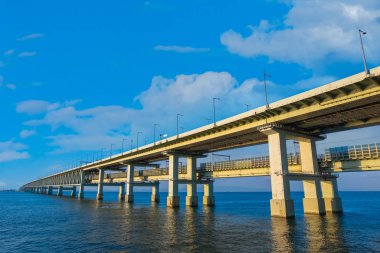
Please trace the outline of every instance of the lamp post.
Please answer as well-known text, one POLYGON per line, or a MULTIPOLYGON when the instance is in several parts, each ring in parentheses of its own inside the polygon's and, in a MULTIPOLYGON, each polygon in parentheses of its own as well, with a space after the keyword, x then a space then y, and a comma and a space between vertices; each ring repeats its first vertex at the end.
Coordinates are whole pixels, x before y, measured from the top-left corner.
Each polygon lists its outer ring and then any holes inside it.
POLYGON ((139 131, 138 133, 137 131, 137 141, 136 146, 137 144, 136 149, 137 151, 139 147, 139 135, 143 133, 139 131))
POLYGON ((268 78, 272 76, 268 74, 267 74, 265 70, 264 70, 263 74, 264 78, 264 83, 265 93, 266 109, 269 109, 268 97, 267 92, 267 87, 266 80, 267 76, 268 78))
POLYGON ((251 105, 247 104, 243 104, 246 106, 247 110, 248 112, 251 107, 251 105))
POLYGON ((213 100, 213 112, 214 126, 216 126, 216 116, 215 101, 218 100, 219 102, 220 98, 218 98, 214 97, 213 100))
POLYGON ((154 145, 156 145, 156 127, 160 125, 158 124, 154 124, 154 145))
POLYGON ((184 115, 180 114, 177 113, 177 119, 176 123, 177 129, 177 139, 179 136, 179 117, 184 115))
POLYGON ((112 154, 114 144, 110 144, 110 160, 112 156, 112 154))
POLYGON ((131 139, 130 144, 130 152, 132 152, 133 146, 133 139, 131 139))
POLYGON ((103 152, 104 148, 102 146, 101 151, 101 155, 100 160, 104 159, 103 158, 103 152))
POLYGON ((122 141, 122 147, 121 152, 123 155, 124 151, 124 141, 128 139, 123 138, 122 141))
POLYGON ((210 124, 211 119, 209 118, 205 118, 205 119, 207 122, 207 124, 210 124))
POLYGON ((363 60, 364 66, 364 70, 366 74, 370 74, 370 72, 368 68, 367 67, 366 58, 363 44, 362 35, 366 35, 367 34, 366 32, 361 30, 362 29, 358 29, 361 45, 361 48, 363 60))

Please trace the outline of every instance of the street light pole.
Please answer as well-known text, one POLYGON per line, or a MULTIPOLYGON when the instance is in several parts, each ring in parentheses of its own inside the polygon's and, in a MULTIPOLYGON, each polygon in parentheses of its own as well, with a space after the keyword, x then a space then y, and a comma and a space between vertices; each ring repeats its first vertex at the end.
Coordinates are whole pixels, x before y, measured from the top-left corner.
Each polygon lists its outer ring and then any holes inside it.
POLYGON ((265 70, 264 70, 263 74, 264 78, 264 82, 265 94, 266 105, 266 109, 269 109, 268 97, 267 92, 267 87, 266 80, 267 76, 268 78, 272 76, 268 74, 267 74, 265 70))
POLYGON ((366 35, 367 34, 366 32, 361 30, 362 29, 358 29, 361 45, 362 57, 363 57, 364 69, 366 74, 370 74, 370 72, 368 68, 367 67, 366 58, 363 44, 362 35, 366 35))
POLYGON ((180 114, 177 113, 177 123, 176 121, 177 125, 176 123, 177 129, 177 139, 179 136, 179 117, 184 115, 180 114))
POLYGON ((247 104, 244 105, 247 107, 247 110, 248 112, 251 107, 251 105, 247 104))
POLYGON ((112 156, 112 154, 114 144, 110 144, 110 160, 112 156))
POLYGON ((137 141, 136 146, 137 144, 136 150, 138 150, 139 146, 139 135, 143 133, 141 132, 137 132, 137 141))
POLYGON ((154 145, 156 145, 156 127, 160 125, 158 124, 154 124, 154 145))
POLYGON ((205 119, 207 122, 207 124, 210 124, 211 119, 209 118, 205 118, 205 119))
POLYGON ((218 98, 214 97, 213 100, 213 112, 214 126, 216 126, 216 116, 215 101, 218 100, 219 102, 220 98, 218 98))
POLYGON ((121 152, 123 155, 124 151, 124 141, 128 139, 124 139, 123 137, 122 142, 122 150, 121 152))

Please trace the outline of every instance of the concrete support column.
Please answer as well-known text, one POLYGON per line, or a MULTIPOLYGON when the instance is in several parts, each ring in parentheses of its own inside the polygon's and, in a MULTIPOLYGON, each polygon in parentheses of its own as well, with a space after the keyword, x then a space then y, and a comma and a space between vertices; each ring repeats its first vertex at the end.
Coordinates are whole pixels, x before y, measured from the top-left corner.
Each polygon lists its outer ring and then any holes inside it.
POLYGON ((122 183, 119 188, 118 200, 119 199, 121 201, 125 200, 125 183, 122 183))
POLYGON ((167 206, 170 207, 179 207, 179 199, 180 199, 178 195, 178 156, 174 154, 170 154, 172 155, 169 155, 169 176, 168 189, 167 206))
POLYGON ((78 198, 84 198, 84 186, 85 176, 85 172, 82 170, 80 174, 80 182, 79 189, 78 198))
POLYGON ((289 180, 287 176, 288 170, 288 165, 286 145, 286 136, 284 131, 278 129, 268 128, 261 131, 268 136, 270 167, 272 198, 270 202, 271 216, 284 217, 294 217, 294 203, 290 195, 290 184, 289 180))
MULTIPOLYGON (((316 178, 315 180, 303 180, 304 196, 303 201, 304 213, 313 214, 325 214, 325 208, 324 201, 322 197, 320 178, 316 178)), ((315 140, 311 139, 303 139, 299 140, 302 172, 313 174, 319 173, 315 140)))
POLYGON ((76 186, 73 186, 71 194, 71 197, 76 197, 76 186))
POLYGON ((152 185, 152 189, 151 202, 156 202, 156 203, 160 202, 159 187, 159 181, 155 181, 153 187, 152 185))
POLYGON ((48 186, 47 196, 48 195, 52 195, 52 190, 53 190, 52 186, 48 186))
POLYGON ((339 196, 337 182, 337 178, 328 178, 321 181, 321 185, 323 196, 325 207, 326 212, 341 213, 343 212, 342 202, 340 197, 339 196))
POLYGON ((197 207, 198 205, 197 187, 196 180, 196 157, 188 157, 187 160, 187 179, 190 181, 187 185, 187 187, 186 206, 197 207))
POLYGON ((134 201, 134 191, 133 187, 134 181, 134 166, 135 165, 131 164, 129 166, 128 164, 127 175, 126 190, 126 194, 125 198, 126 202, 131 203, 135 202, 134 201))
POLYGON ((215 204, 214 190, 213 183, 215 182, 211 181, 209 182, 204 184, 204 188, 203 205, 206 206, 214 206, 215 204))
POLYGON ((63 186, 58 186, 57 196, 62 196, 63 194, 63 186))
POLYGON ((103 200, 103 188, 104 178, 104 174, 105 170, 103 169, 99 169, 99 180, 98 185, 97 200, 103 200))

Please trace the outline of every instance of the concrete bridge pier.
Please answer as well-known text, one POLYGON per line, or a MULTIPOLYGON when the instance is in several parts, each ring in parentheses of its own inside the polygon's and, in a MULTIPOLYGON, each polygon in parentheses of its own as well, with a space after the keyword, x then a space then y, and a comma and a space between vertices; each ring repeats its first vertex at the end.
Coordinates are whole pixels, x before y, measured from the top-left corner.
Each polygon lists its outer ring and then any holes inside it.
POLYGON ((187 157, 187 177, 189 181, 187 185, 187 187, 186 206, 197 207, 198 205, 197 187, 196 180, 196 157, 192 156, 193 157, 187 157))
POLYGON ((52 188, 52 186, 48 186, 47 195, 52 195, 53 186, 52 188))
POLYGON ((63 186, 58 186, 57 196, 62 196, 63 192, 63 186))
POLYGON ((156 203, 160 202, 159 187, 159 181, 155 181, 153 187, 152 185, 152 189, 151 202, 156 202, 156 203))
POLYGON ((212 181, 210 181, 204 184, 204 186, 203 206, 215 206, 214 188, 213 185, 214 182, 212 181))
POLYGON ((125 201, 129 203, 133 203, 134 201, 134 193, 133 189, 134 181, 134 166, 133 164, 129 164, 128 166, 127 173, 126 192, 125 201))
POLYGON ((99 175, 98 190, 96 199, 99 200, 103 200, 103 188, 104 178, 104 174, 105 170, 103 169, 99 169, 99 175))
POLYGON ((340 197, 339 196, 337 183, 337 179, 336 177, 334 178, 327 178, 322 180, 321 183, 322 191, 325 207, 326 212, 341 213, 343 212, 342 202, 340 197))
POLYGON ((84 186, 85 176, 85 172, 82 170, 80 174, 80 182, 79 189, 78 198, 80 199, 84 198, 84 186))
POLYGON ((178 155, 174 154, 169 154, 169 176, 168 189, 167 206, 170 207, 179 207, 179 205, 180 199, 178 195, 178 163, 179 159, 178 155))
POLYGON ((290 185, 289 178, 286 176, 288 172, 288 165, 286 145, 286 133, 279 129, 275 129, 271 127, 266 127, 260 131, 268 136, 270 167, 272 198, 270 201, 271 216, 283 217, 287 218, 290 217, 294 217, 294 203, 291 198, 290 191, 290 185))
MULTIPOLYGON (((322 197, 321 182, 320 178, 315 178, 315 180, 303 180, 304 196, 303 201, 304 213, 311 214, 325 214, 325 206, 324 201, 322 197)), ((315 139, 298 138, 300 147, 300 151, 302 171, 307 173, 314 174, 319 173, 319 169, 318 165, 316 147, 315 139)))
POLYGON ((71 193, 71 197, 76 197, 76 186, 73 186, 71 193))
POLYGON ((119 190, 118 199, 121 201, 125 200, 125 183, 123 183, 119 186, 119 190))

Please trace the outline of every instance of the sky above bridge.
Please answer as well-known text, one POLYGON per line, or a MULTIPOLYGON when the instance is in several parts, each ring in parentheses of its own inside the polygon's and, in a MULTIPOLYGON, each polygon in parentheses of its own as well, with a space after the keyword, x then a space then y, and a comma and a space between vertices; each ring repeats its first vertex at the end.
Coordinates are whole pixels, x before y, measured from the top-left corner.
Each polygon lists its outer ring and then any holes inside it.
MULTIPOLYGON (((239 1, 96 1, 0 0, 0 99, 1 103, 0 146, 0 188, 16 187, 33 179, 76 165, 81 161, 91 161, 110 154, 119 152, 136 146, 139 131, 139 145, 153 142, 154 124, 160 124, 156 128, 156 139, 162 134, 175 135, 177 127, 176 122, 179 113, 179 131, 186 131, 203 125, 213 119, 213 96, 221 99, 216 101, 216 120, 222 119, 264 104, 263 69, 272 76, 268 79, 268 100, 272 102, 362 71, 363 67, 358 28, 368 32, 363 38, 369 67, 380 66, 380 2, 376 0, 358 1, 299 1, 295 0, 239 1)), ((380 126, 327 136, 327 140, 318 144, 320 151, 329 146, 378 142, 380 126)), ((380 173, 341 175, 341 188, 348 190, 380 190, 380 173), (367 184, 358 184, 358 178, 365 178, 367 184)), ((217 183, 216 190, 269 190, 269 178, 263 179, 226 179, 217 183)), ((265 146, 222 152, 235 158, 262 155, 268 151, 265 146)))

